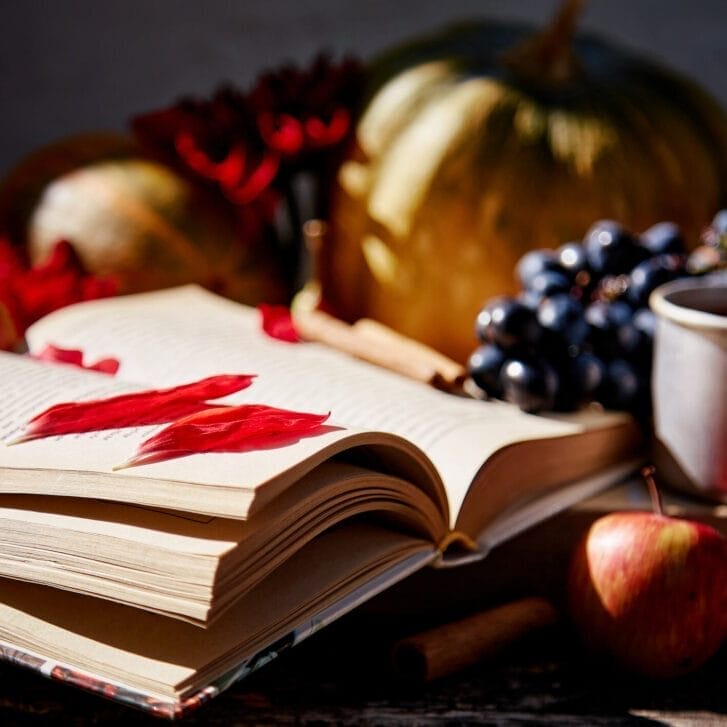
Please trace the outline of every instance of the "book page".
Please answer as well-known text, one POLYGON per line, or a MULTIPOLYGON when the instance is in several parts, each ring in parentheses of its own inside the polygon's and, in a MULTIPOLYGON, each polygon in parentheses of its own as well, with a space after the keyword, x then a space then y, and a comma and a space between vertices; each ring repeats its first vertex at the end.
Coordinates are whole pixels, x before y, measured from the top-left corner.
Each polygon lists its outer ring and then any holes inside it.
MULTIPOLYGON (((261 509, 306 473, 333 456, 353 446, 380 446, 382 437, 331 420, 319 431, 276 447, 233 453, 194 454, 161 462, 114 471, 114 467, 127 461, 145 439, 161 426, 131 427, 57 436, 11 444, 23 431, 25 423, 50 405, 65 401, 91 400, 139 389, 126 381, 71 366, 38 362, 29 357, 0 352, 0 376, 3 406, 0 410, 0 471, 0 492, 50 494, 118 500, 157 507, 244 519, 255 509, 261 509), (44 470, 53 472, 52 478, 41 475, 44 470)), ((410 443, 390 437, 386 445, 402 453, 402 466, 411 482, 420 487, 443 509, 444 497, 433 468, 410 443)), ((220 401, 241 404, 245 399, 242 392, 220 401)))
POLYGON ((216 373, 256 373, 255 384, 237 396, 241 400, 310 411, 331 411, 331 420, 351 426, 394 433, 414 443, 430 457, 445 483, 450 507, 450 521, 453 525, 472 479, 490 455, 507 445, 518 441, 575 434, 602 423, 618 421, 621 415, 607 415, 589 420, 577 417, 550 418, 528 415, 505 403, 470 400, 446 394, 318 344, 292 344, 268 338, 261 330, 258 311, 213 295, 195 286, 91 302, 59 310, 34 325, 28 333, 30 350, 38 350, 48 343, 82 349, 91 358, 114 354, 122 361, 119 376, 160 386, 181 383, 216 373))
POLYGON ((448 532, 441 513, 430 499, 411 483, 340 462, 326 462, 307 474, 272 504, 247 522, 217 518, 206 518, 82 498, 22 495, 0 495, 0 575, 61 587, 137 606, 201 624, 210 622, 291 556, 324 531, 363 514, 372 514, 415 538, 424 537, 434 545, 448 532))
POLYGON ((431 543, 358 522, 318 538, 237 603, 222 619, 207 630, 136 609, 25 583, 0 580, 4 596, 0 605, 0 640, 39 654, 53 655, 55 659, 107 679, 150 692, 172 697, 204 686, 278 638, 372 583, 375 579, 416 556, 420 566, 435 555, 431 543))

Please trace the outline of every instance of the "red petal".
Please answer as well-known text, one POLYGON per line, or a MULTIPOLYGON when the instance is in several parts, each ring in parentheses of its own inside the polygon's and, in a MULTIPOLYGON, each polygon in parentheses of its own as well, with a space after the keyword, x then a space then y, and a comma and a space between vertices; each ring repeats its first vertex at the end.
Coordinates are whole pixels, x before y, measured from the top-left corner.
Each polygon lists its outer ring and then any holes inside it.
POLYGON ((120 365, 119 359, 109 357, 99 360, 93 364, 87 365, 84 367, 90 370, 93 370, 112 375, 116 374, 120 365))
POLYGON ((93 364, 85 364, 83 361, 84 356, 82 351, 77 349, 66 349, 58 347, 52 344, 47 344, 39 353, 31 355, 35 358, 39 360, 63 363, 73 365, 90 370, 94 370, 113 375, 117 372, 120 365, 119 360, 111 357, 102 359, 93 364))
POLYGON ((256 166, 238 183, 230 185, 221 185, 221 189, 229 200, 236 204, 247 204, 259 196, 273 181, 278 171, 279 163, 278 157, 267 153, 256 166))
POLYGON ((186 131, 180 131, 175 138, 175 147, 179 155, 191 169, 206 178, 218 181, 224 186, 233 186, 239 183, 245 173, 246 157, 244 146, 240 143, 230 149, 224 159, 218 162, 213 161, 208 155, 197 143, 192 134, 186 131))
POLYGON ((268 335, 279 340, 293 343, 297 343, 302 340, 296 328, 292 318, 290 310, 286 306, 278 305, 261 304, 257 307, 261 314, 262 320, 262 329, 268 335))
POLYGON ((263 405, 245 405, 231 407, 216 407, 179 419, 142 443, 133 458, 116 469, 155 462, 202 452, 241 452, 259 449, 284 446, 293 443, 303 436, 317 433, 330 414, 316 414, 292 411, 263 405))
POLYGON ((6 284, 14 293, 26 325, 52 311, 72 303, 116 294, 118 286, 112 278, 92 276, 86 273, 77 254, 69 242, 60 239, 55 245, 50 255, 44 262, 27 270, 18 271, 6 284))
POLYGON ((320 148, 334 145, 341 141, 346 135, 350 127, 350 116, 347 110, 341 108, 336 110, 327 124, 320 118, 316 117, 312 117, 306 121, 305 128, 306 135, 311 145, 316 148, 320 148))
POLYGON ((249 374, 214 376, 192 383, 161 390, 151 390, 116 396, 106 399, 56 404, 37 415, 28 422, 25 434, 17 441, 25 441, 53 435, 94 431, 104 429, 165 423, 209 408, 207 401, 225 396, 250 386, 254 377, 249 374))
POLYGON ((66 349, 58 347, 52 344, 48 344, 38 353, 33 355, 33 357, 42 360, 69 364, 81 367, 83 366, 83 352, 77 349, 66 349))
POLYGON ((258 118, 258 125, 261 135, 266 143, 272 148, 281 153, 289 156, 297 153, 302 149, 304 142, 304 134, 302 124, 295 118, 289 114, 262 113, 258 118))

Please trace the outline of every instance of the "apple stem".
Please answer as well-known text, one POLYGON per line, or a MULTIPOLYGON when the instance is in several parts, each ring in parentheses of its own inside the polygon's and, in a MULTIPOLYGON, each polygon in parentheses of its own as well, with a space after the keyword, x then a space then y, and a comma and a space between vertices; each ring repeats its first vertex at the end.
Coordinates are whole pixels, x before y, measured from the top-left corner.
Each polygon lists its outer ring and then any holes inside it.
POLYGON ((642 468, 641 473, 647 485, 651 499, 653 509, 656 514, 661 515, 663 514, 663 506, 660 492, 654 478, 655 468, 653 465, 647 465, 642 468))

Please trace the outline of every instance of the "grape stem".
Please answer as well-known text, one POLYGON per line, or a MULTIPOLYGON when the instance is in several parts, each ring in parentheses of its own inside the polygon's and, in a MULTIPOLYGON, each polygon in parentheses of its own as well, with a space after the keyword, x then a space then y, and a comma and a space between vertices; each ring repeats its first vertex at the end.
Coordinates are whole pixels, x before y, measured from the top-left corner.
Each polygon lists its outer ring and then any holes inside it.
POLYGON ((655 468, 653 465, 648 465, 641 468, 641 473, 647 485, 651 499, 653 511, 659 515, 663 515, 663 508, 661 495, 654 478, 655 468))

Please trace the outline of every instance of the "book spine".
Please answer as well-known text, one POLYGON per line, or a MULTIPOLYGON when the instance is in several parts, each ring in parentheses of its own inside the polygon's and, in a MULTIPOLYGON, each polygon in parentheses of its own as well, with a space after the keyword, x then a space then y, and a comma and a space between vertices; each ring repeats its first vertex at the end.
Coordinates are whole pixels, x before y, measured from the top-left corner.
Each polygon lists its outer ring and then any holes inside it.
POLYGON ((212 687, 201 690, 190 698, 180 702, 155 696, 72 667, 54 660, 32 653, 5 643, 0 643, 0 659, 36 672, 47 678, 61 682, 157 716, 171 720, 189 712, 213 698, 218 692, 212 687))

